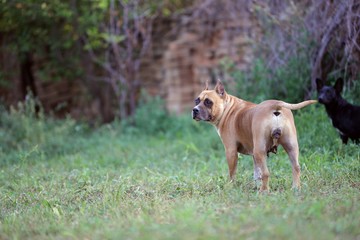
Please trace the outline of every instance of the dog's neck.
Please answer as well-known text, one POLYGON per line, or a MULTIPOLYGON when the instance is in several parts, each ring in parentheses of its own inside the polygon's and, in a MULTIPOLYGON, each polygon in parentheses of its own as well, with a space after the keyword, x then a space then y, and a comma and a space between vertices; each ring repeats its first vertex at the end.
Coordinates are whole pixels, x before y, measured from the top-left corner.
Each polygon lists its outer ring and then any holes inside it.
POLYGON ((225 98, 223 105, 223 110, 220 116, 213 122, 212 123, 218 130, 221 124, 221 121, 229 114, 229 110, 230 110, 232 105, 235 104, 237 104, 237 101, 244 101, 234 96, 227 94, 224 96, 225 98))
POLYGON ((349 104, 347 101, 340 96, 339 97, 336 101, 332 101, 331 103, 327 104, 325 104, 325 108, 328 114, 331 115, 334 113, 338 112, 338 109, 340 109, 349 104))
POLYGON ((217 129, 220 122, 223 117, 225 112, 227 112, 228 107, 231 100, 231 99, 230 95, 229 95, 225 93, 226 95, 224 97, 225 99, 223 105, 223 110, 220 116, 214 121, 212 123, 217 129))

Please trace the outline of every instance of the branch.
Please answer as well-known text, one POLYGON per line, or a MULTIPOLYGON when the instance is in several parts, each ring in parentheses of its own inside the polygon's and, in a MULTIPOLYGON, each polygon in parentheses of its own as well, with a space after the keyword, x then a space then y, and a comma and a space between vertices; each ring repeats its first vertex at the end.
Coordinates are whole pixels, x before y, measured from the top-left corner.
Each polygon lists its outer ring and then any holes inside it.
POLYGON ((330 22, 327 26, 326 29, 327 29, 323 36, 321 40, 320 48, 315 58, 315 60, 313 64, 313 69, 311 75, 311 80, 312 84, 311 88, 311 92, 314 92, 316 89, 316 81, 315 81, 317 77, 321 77, 322 74, 321 63, 323 59, 334 32, 343 19, 343 15, 344 15, 347 9, 347 5, 345 4, 338 4, 341 6, 337 10, 335 17, 330 22))

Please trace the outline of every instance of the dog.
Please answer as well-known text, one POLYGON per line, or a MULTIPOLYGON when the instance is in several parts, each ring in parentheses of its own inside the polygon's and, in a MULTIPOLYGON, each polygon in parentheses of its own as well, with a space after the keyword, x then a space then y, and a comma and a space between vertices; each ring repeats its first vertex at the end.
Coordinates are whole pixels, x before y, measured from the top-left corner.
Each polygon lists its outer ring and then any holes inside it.
POLYGON ((318 101, 325 106, 326 111, 328 115, 331 120, 332 124, 338 131, 343 144, 347 144, 349 139, 349 138, 353 141, 358 144, 360 143, 360 106, 356 106, 349 103, 344 99, 342 98, 341 94, 343 87, 343 79, 339 77, 333 86, 325 86, 323 81, 317 77, 316 81, 318 96, 318 101))
POLYGON ((269 153, 276 153, 278 145, 282 145, 289 157, 292 166, 293 188, 300 189, 300 167, 298 159, 299 151, 297 136, 293 115, 291 110, 296 110, 317 102, 316 100, 310 100, 295 104, 291 104, 277 100, 268 100, 261 103, 257 104, 240 99, 227 93, 220 79, 213 90, 208 90, 207 83, 205 88, 195 100, 195 106, 192 110, 192 118, 197 121, 205 121, 215 126, 224 146, 229 172, 230 180, 233 181, 235 175, 239 153, 253 156, 254 168, 254 180, 261 180, 260 192, 269 191, 268 179, 270 175, 266 163, 269 153))

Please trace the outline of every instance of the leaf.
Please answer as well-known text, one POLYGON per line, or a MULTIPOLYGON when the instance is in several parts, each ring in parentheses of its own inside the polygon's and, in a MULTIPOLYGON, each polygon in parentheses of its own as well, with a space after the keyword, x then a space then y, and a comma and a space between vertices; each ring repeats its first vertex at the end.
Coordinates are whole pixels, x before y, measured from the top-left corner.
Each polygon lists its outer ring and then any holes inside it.
POLYGON ((51 208, 51 205, 48 200, 44 199, 42 202, 42 205, 45 207, 51 208))
POLYGON ((100 35, 106 42, 111 43, 119 43, 123 41, 126 37, 123 35, 116 35, 105 33, 103 33, 100 35))

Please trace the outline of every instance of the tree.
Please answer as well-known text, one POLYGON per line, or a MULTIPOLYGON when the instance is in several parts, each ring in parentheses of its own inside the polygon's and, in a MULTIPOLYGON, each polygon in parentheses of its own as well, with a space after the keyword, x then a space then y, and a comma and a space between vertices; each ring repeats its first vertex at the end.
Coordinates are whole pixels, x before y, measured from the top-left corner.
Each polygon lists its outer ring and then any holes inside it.
POLYGON ((115 94, 117 100, 119 111, 119 117, 124 120, 135 112, 137 97, 141 84, 141 79, 138 77, 142 59, 151 44, 151 35, 153 22, 157 12, 156 7, 149 4, 144 4, 137 0, 131 1, 119 1, 111 0, 100 4, 98 10, 103 10, 103 15, 107 18, 101 19, 101 23, 87 29, 86 36, 83 38, 86 43, 85 48, 94 62, 104 70, 105 75, 93 77, 109 84, 115 94))
POLYGON ((42 79, 48 79, 53 80, 66 78, 71 79, 79 76, 80 72, 77 67, 79 60, 78 56, 79 52, 75 46, 78 41, 79 36, 74 26, 74 9, 80 1, 73 0, 64 1, 60 0, 47 1, 25 0, 14 0, 10 1, 4 0, 1 4, 0 33, 4 35, 4 43, 5 47, 10 48, 15 52, 18 57, 20 64, 20 80, 21 98, 24 100, 29 90, 36 96, 37 92, 35 83, 36 79, 34 72, 33 65, 35 60, 40 66, 36 76, 42 76, 42 79))
POLYGON ((320 78, 325 81, 330 75, 343 75, 349 82, 359 78, 360 71, 359 67, 360 59, 360 20, 359 16, 360 8, 360 2, 355 0, 343 1, 334 1, 316 0, 313 4, 306 18, 308 29, 314 38, 316 45, 316 50, 313 58, 311 75, 312 83, 312 91, 316 91, 316 78, 320 78))

